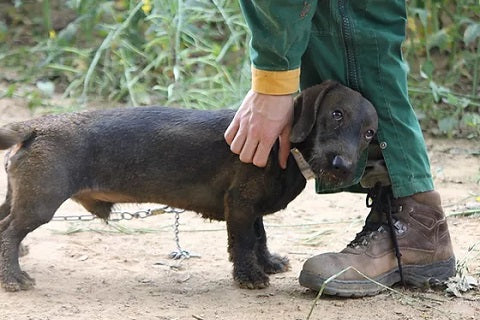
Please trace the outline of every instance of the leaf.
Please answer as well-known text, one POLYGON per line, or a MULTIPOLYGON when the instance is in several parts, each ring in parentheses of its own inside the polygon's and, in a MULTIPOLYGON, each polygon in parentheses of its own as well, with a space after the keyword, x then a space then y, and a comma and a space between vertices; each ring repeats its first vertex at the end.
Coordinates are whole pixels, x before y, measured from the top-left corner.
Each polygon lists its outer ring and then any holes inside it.
POLYGON ((434 81, 430 81, 429 85, 433 96, 436 103, 440 102, 442 97, 450 94, 450 90, 449 89, 442 86, 437 85, 434 81))
POLYGON ((7 89, 4 94, 3 93, 0 97, 4 97, 11 98, 13 97, 15 92, 17 88, 17 84, 12 84, 8 86, 7 89))
POLYGON ((74 40, 77 35, 78 29, 78 27, 76 23, 70 23, 67 27, 60 31, 58 37, 59 41, 63 44, 70 43, 74 40))
POLYGON ((470 99, 469 99, 462 97, 457 97, 450 93, 448 93, 447 98, 448 103, 450 103, 450 101, 452 98, 454 102, 455 100, 455 103, 452 102, 451 104, 456 105, 454 106, 460 107, 464 109, 469 106, 471 102, 470 99))
POLYGON ((434 100, 434 102, 438 103, 440 101, 440 97, 438 91, 438 87, 436 83, 432 81, 431 80, 429 84, 434 100))
POLYGON ((480 131, 480 115, 476 113, 471 112, 467 112, 463 115, 462 120, 463 124, 467 126, 467 127, 478 128, 480 131))
POLYGON ((42 95, 46 96, 47 97, 52 97, 54 93, 55 87, 54 83, 50 81, 38 81, 36 84, 37 88, 41 91, 42 95))
POLYGON ((438 126, 440 131, 447 134, 450 134, 456 126, 458 122, 458 121, 455 117, 451 116, 442 119, 438 121, 438 126))
POLYGON ((8 33, 8 28, 6 24, 1 20, 0 21, 0 42, 6 41, 5 40, 8 33))
POLYGON ((422 73, 423 72, 425 76, 424 77, 431 80, 433 72, 435 68, 435 67, 432 61, 431 60, 427 60, 422 64, 421 69, 422 73))
POLYGON ((464 41, 467 46, 471 44, 476 38, 480 37, 480 24, 476 23, 471 23, 466 29, 464 33, 464 41))
POLYGON ((138 85, 136 86, 135 87, 135 93, 134 91, 135 98, 138 104, 141 105, 151 105, 152 103, 151 96, 144 86, 138 85))
POLYGON ((424 28, 425 27, 427 26, 428 16, 428 11, 424 9, 416 8, 412 9, 411 10, 411 11, 413 14, 418 16, 424 28))
POLYGON ((466 292, 470 290, 475 290, 479 285, 479 281, 475 278, 474 277, 467 274, 468 275, 463 275, 461 276, 457 275, 454 277, 450 278, 447 282, 447 287, 446 291, 451 294, 455 295, 457 297, 462 297, 462 292, 466 292))
POLYGON ((436 103, 441 102, 443 97, 449 97, 450 99, 451 100, 445 99, 443 99, 445 103, 446 102, 451 104, 456 105, 460 103, 459 101, 463 101, 464 100, 458 98, 452 94, 451 95, 450 89, 447 88, 443 86, 439 85, 433 81, 430 81, 429 84, 432 94, 436 103))
POLYGON ((407 22, 407 26, 410 31, 415 34, 416 32, 417 34, 417 29, 414 19, 408 19, 407 22))
POLYGON ((471 103, 471 102, 472 101, 467 98, 455 96, 455 95, 449 92, 443 92, 447 94, 447 98, 446 101, 447 103, 458 107, 465 108, 471 103))
POLYGON ((427 41, 428 42, 427 47, 429 49, 436 47, 442 50, 447 50, 449 47, 451 43, 451 38, 448 34, 446 29, 442 29, 437 32, 433 34, 430 35, 427 41))

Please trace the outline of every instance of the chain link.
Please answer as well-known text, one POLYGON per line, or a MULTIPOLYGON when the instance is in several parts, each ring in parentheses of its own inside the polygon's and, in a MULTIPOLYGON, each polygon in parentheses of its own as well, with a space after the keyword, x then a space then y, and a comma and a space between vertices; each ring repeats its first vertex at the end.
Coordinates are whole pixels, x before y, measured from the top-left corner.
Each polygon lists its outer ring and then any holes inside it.
MULTIPOLYGON (((165 206, 155 209, 139 210, 135 212, 119 211, 112 211, 107 221, 113 221, 115 222, 124 220, 143 219, 150 216, 168 213, 175 213, 174 231, 175 241, 177 249, 169 254, 169 258, 177 260, 182 259, 188 259, 191 257, 200 257, 197 255, 193 255, 188 251, 181 248, 179 236, 180 216, 185 210, 171 207, 169 206, 165 206)), ((51 221, 91 221, 98 218, 97 216, 90 214, 85 215, 54 216, 51 221)))
POLYGON ((175 241, 177 248, 177 250, 171 252, 169 256, 172 259, 176 260, 183 259, 187 259, 191 257, 190 252, 186 251, 188 250, 183 250, 180 245, 179 234, 179 228, 180 222, 179 224, 180 213, 179 211, 175 211, 175 220, 174 227, 175 241))
MULTIPOLYGON (((167 206, 157 208, 153 209, 139 210, 135 212, 121 211, 112 211, 107 221, 116 221, 138 219, 142 219, 146 218, 150 216, 162 214, 167 213, 183 212, 184 210, 171 207, 167 206)), ((52 217, 52 221, 91 221, 99 218, 95 215, 89 214, 84 215, 79 215, 57 216, 52 217)))

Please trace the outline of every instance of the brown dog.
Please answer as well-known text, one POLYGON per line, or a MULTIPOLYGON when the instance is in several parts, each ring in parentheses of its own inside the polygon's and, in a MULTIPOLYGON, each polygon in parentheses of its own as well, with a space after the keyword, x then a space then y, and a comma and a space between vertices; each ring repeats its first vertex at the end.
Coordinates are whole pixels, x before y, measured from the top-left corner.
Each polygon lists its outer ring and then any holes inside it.
MULTIPOLYGON (((29 121, 11 124, 0 130, 0 149, 11 147, 6 157, 6 170, 8 174, 8 188, 5 202, 0 208, 0 283, 8 292, 33 287, 34 280, 20 269, 18 258, 19 244, 29 232, 50 221, 58 207, 66 200, 71 198, 83 205, 88 211, 104 219, 108 218, 113 204, 128 202, 155 202, 199 212, 206 218, 226 221, 228 233, 228 249, 233 266, 233 278, 243 288, 264 288, 270 283, 267 274, 287 271, 288 259, 270 253, 267 248, 262 216, 281 210, 304 189, 306 182, 293 158, 289 158, 287 170, 279 167, 277 145, 273 150, 266 168, 260 168, 240 162, 237 155, 231 153, 222 135, 235 114, 233 110, 203 111, 156 107, 119 109, 48 116, 29 121)), ((319 180, 332 187, 352 180, 360 155, 367 147, 377 128, 377 115, 372 105, 358 93, 331 80, 302 92, 295 101, 294 121, 291 138, 292 144, 302 153, 319 180)))

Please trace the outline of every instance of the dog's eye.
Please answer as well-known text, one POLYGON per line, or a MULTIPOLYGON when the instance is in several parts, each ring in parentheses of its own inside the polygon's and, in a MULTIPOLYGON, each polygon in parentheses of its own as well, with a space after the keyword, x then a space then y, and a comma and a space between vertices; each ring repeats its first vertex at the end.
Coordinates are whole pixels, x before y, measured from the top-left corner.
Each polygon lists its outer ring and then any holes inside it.
POLYGON ((367 130, 365 134, 365 138, 370 140, 371 139, 372 139, 375 134, 375 131, 370 129, 371 130, 367 130))
POLYGON ((332 112, 332 116, 334 120, 339 121, 343 119, 343 113, 341 112, 342 111, 336 110, 332 112))

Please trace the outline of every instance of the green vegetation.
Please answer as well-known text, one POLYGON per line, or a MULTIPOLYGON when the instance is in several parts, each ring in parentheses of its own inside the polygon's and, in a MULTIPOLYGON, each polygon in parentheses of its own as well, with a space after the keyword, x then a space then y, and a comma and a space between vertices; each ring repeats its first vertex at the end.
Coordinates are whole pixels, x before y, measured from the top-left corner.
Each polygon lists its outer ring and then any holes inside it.
POLYGON ((476 0, 428 0, 422 1, 414 0, 409 2, 408 40, 405 45, 405 55, 410 67, 410 76, 409 81, 410 95, 424 128, 435 134, 445 134, 449 136, 476 137, 480 136, 480 76, 480 2, 476 0))
MULTIPOLYGON (((16 9, 12 6, 8 9, 10 24, 3 24, 1 37, 6 38, 6 43, 0 51, 0 56, 3 66, 16 69, 18 82, 35 84, 44 94, 54 90, 70 97, 79 97, 85 100, 90 97, 100 96, 106 99, 136 105, 157 103, 179 105, 194 108, 208 108, 229 106, 238 102, 247 89, 249 73, 248 55, 246 51, 246 27, 237 3, 225 0, 199 1, 172 0, 132 1, 97 1, 91 0, 65 1, 64 7, 51 7, 51 1, 44 0, 39 11, 39 2, 20 4, 16 9), (42 16, 34 15, 30 12, 42 12, 42 16), (29 32, 28 37, 24 40, 24 32, 29 32), (58 15, 67 19, 59 19, 58 15)), ((10 88, 8 94, 16 90, 10 88)))
MULTIPOLYGON (((192 108, 238 107, 249 85, 248 33, 237 1, 219 0, 117 0, 113 1, 75 0, 56 1, 52 0, 2 0, 0 6, 0 97, 20 96, 28 100, 31 107, 49 106, 48 97, 61 95, 79 103, 67 110, 77 108, 88 100, 105 100, 132 105, 157 104, 175 105, 192 108)), ((409 37, 403 49, 410 68, 409 82, 412 100, 424 128, 432 134, 475 138, 480 135, 480 4, 477 0, 413 0, 408 3, 409 22, 408 27, 409 37)))

